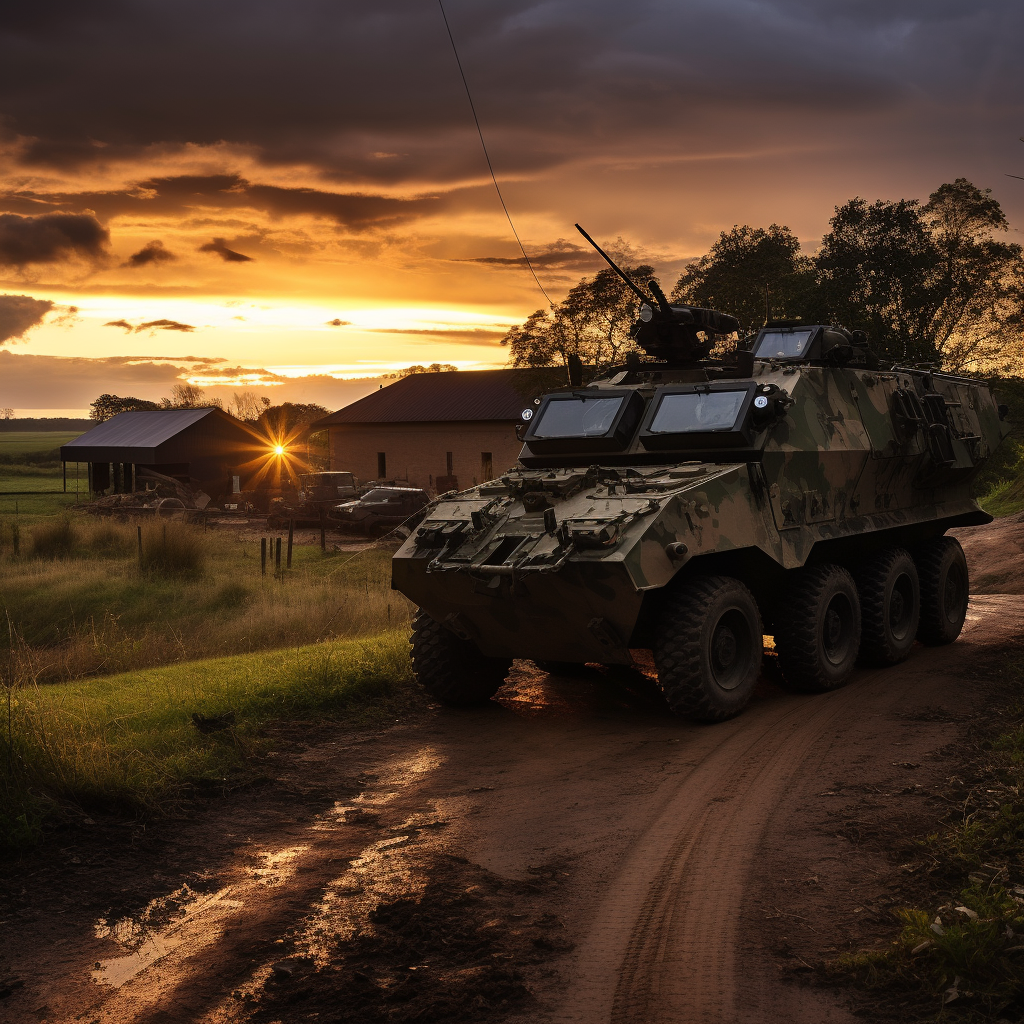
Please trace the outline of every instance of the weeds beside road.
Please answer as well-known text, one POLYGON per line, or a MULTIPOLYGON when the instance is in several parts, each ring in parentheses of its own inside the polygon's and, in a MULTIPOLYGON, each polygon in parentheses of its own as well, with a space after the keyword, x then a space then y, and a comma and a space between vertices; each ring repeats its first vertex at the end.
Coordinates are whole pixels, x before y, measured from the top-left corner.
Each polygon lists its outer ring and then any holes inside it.
POLYGON ((835 980, 850 980, 876 995, 888 1019, 970 1021, 1019 1019, 1024 1007, 1024 706, 1019 695, 1024 679, 1024 666, 1016 658, 1005 667, 1012 694, 975 738, 973 750, 950 782, 948 798, 955 808, 934 832, 917 840, 917 855, 904 869, 923 877, 931 899, 925 902, 919 889, 896 914, 898 933, 889 948, 843 955, 827 969, 835 980))
POLYGON ((247 777, 246 760, 268 746, 260 730, 275 720, 342 717, 368 725, 390 720, 413 701, 406 631, 393 630, 371 637, 202 661, 62 684, 5 686, 0 705, 0 848, 17 849, 35 842, 46 819, 59 816, 64 805, 71 804, 85 812, 151 813, 195 789, 223 789, 247 777))

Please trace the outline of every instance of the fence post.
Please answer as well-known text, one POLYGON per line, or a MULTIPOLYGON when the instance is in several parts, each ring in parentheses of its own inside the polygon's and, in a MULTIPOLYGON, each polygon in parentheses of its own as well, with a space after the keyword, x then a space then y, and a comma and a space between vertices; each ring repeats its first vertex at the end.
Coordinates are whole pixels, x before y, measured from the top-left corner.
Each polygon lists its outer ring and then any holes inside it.
POLYGON ((280 574, 281 569, 282 542, 280 537, 276 538, 275 551, 275 572, 280 574))
POLYGON ((267 550, 267 538, 263 537, 261 540, 261 573, 264 577, 266 574, 267 550))
POLYGON ((294 520, 290 518, 289 523, 287 549, 287 568, 291 569, 292 565, 293 547, 294 520))

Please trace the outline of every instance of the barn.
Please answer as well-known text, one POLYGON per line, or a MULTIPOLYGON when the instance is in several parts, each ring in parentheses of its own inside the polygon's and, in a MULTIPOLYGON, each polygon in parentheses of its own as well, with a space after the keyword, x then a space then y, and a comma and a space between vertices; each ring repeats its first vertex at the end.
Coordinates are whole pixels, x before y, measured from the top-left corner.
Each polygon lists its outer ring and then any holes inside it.
POLYGON ((269 442, 240 421, 217 408, 192 408, 167 410, 123 412, 99 424, 59 449, 63 463, 88 463, 90 491, 133 492, 148 469, 199 488, 214 497, 246 490, 270 454, 269 442))
POLYGON ((566 371, 558 367, 411 374, 310 425, 310 431, 328 430, 331 469, 352 471, 360 480, 399 480, 413 486, 438 492, 474 484, 499 475, 516 464, 522 445, 516 438, 515 426, 523 422, 522 414, 541 394, 567 386, 566 371))

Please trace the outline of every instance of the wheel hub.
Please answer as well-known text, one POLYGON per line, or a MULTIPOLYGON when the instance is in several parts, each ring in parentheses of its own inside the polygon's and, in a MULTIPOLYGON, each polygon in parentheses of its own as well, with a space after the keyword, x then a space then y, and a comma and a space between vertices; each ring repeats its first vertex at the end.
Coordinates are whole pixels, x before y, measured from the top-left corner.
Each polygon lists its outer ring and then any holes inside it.
POLYGON ((736 660, 738 645, 736 637, 732 630, 727 626, 719 626, 714 636, 713 645, 714 657, 717 669, 728 670, 736 660))

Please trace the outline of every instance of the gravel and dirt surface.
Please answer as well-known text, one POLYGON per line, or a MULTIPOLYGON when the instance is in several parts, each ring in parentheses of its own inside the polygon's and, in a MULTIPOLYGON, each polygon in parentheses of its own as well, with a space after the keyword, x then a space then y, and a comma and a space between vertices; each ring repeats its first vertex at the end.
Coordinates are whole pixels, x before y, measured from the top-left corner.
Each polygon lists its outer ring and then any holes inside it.
POLYGON ((793 696, 764 678, 748 711, 721 726, 695 726, 673 719, 643 677, 553 677, 518 662, 509 684, 487 709, 458 713, 431 707, 381 733, 346 733, 325 725, 289 726, 255 784, 150 825, 96 819, 59 833, 49 846, 0 871, 0 1016, 8 1022, 118 1022, 473 1021, 680 1024, 786 1021, 833 1024, 869 1019, 852 992, 813 984, 815 966, 841 952, 884 944, 894 931, 889 911, 910 870, 895 853, 949 810, 941 795, 968 730, 1006 690, 1001 670, 1024 636, 1024 515, 960 534, 976 581, 967 627, 951 648, 920 648, 898 669, 859 672, 847 688, 824 696, 793 696))

